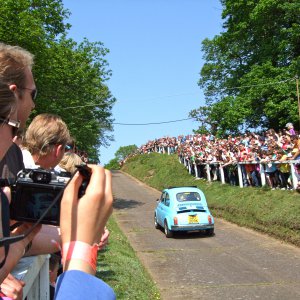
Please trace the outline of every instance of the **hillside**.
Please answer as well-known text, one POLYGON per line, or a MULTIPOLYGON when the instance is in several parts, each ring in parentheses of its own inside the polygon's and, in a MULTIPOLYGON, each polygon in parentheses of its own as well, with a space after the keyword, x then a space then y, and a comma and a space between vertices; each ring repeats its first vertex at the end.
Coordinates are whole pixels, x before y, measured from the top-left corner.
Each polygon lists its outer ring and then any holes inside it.
POLYGON ((179 163, 177 155, 170 155, 154 153, 146 155, 138 155, 128 160, 122 168, 123 171, 135 177, 149 185, 159 190, 169 186, 190 185, 196 185, 203 190, 206 195, 210 209, 215 217, 220 217, 239 225, 248 227, 268 234, 281 240, 300 246, 300 196, 297 192, 276 190, 272 191, 267 188, 246 188, 234 187, 216 182, 210 183, 204 180, 196 180, 193 176, 189 175, 185 167, 179 163))

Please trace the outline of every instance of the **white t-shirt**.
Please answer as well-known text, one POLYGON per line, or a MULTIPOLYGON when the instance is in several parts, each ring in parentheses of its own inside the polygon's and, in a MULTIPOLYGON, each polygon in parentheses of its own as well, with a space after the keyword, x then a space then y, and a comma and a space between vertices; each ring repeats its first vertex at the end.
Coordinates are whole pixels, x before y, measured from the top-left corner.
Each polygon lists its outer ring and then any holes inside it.
POLYGON ((26 169, 35 169, 39 168, 39 166, 35 164, 35 163, 31 154, 27 149, 22 149, 23 159, 24 165, 26 169))

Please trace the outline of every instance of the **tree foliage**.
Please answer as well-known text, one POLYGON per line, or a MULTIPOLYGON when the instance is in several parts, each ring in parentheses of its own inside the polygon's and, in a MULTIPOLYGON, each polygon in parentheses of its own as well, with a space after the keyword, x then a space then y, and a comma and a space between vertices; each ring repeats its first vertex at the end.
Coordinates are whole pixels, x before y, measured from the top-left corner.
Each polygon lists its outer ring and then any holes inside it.
POLYGON ((119 170, 121 167, 117 158, 114 158, 110 160, 104 167, 109 170, 119 170))
POLYGON ((8 44, 21 46, 33 53, 35 57, 35 65, 33 71, 38 89, 38 96, 35 110, 31 116, 44 112, 59 114, 67 124, 79 148, 87 152, 92 160, 98 161, 99 145, 107 146, 113 138, 110 134, 112 130, 112 110, 115 100, 105 83, 111 77, 111 72, 108 68, 108 63, 105 58, 109 50, 100 42, 90 42, 85 38, 80 44, 66 37, 70 26, 66 21, 70 13, 64 8, 61 0, 3 0, 0 7, 0 40, 8 44))
POLYGON ((299 125, 296 85, 296 76, 300 74, 300 2, 296 0, 285 1, 279 0, 221 0, 223 7, 223 31, 212 39, 205 39, 202 43, 202 48, 204 55, 205 63, 201 70, 199 84, 204 90, 206 98, 206 106, 193 110, 190 114, 205 123, 205 125, 211 128, 214 134, 226 134, 259 127, 277 129, 283 127, 287 120, 299 125))
POLYGON ((138 148, 134 143, 133 145, 123 146, 118 149, 115 154, 115 156, 119 162, 123 160, 129 155, 134 153, 138 148))

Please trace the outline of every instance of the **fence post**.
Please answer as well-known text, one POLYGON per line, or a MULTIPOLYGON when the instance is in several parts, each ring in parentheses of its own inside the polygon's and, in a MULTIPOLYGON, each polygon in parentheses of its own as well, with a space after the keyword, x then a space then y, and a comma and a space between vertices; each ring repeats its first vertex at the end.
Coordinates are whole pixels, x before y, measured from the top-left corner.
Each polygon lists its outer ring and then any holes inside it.
POLYGON ((261 162, 259 165, 260 167, 261 183, 263 187, 264 186, 266 185, 266 178, 264 166, 261 162))
POLYGON ((219 167, 220 175, 222 184, 225 184, 224 170, 222 165, 220 163, 219 167))
POLYGON ((198 170, 197 165, 194 161, 194 163, 195 177, 198 178, 198 170))
POLYGON ((238 162, 237 166, 238 168, 238 172, 239 184, 240 188, 243 188, 243 180, 241 168, 241 166, 238 162))
POLYGON ((290 162, 290 168, 292 176, 292 181, 293 187, 295 190, 298 184, 298 179, 296 175, 296 171, 295 167, 294 162, 290 162))
POLYGON ((29 299, 34 300, 43 299, 48 300, 50 299, 49 282, 49 255, 41 255, 35 256, 23 257, 19 262, 12 272, 13 276, 19 280, 23 280, 26 284, 23 290, 23 299, 29 299))
POLYGON ((208 180, 210 183, 211 180, 210 167, 208 163, 204 164, 206 165, 207 178, 207 182, 208 180))
POLYGON ((190 175, 191 173, 191 163, 192 162, 188 161, 188 171, 190 175))

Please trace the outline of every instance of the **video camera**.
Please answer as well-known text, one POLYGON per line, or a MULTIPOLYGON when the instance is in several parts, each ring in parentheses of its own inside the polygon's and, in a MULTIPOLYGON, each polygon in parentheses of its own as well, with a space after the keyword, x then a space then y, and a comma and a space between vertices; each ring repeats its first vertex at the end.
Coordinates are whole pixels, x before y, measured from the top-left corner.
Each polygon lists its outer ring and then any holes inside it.
MULTIPOLYGON (((67 177, 58 176, 48 171, 41 169, 27 169, 20 172, 15 182, 11 187, 12 200, 10 206, 10 218, 14 220, 35 223, 43 216, 42 220, 39 223, 59 226, 60 210, 60 204, 64 189, 71 176, 67 177)), ((79 165, 81 166, 76 166, 78 171, 81 173, 84 178, 83 182, 79 190, 79 197, 83 196, 90 179, 91 171, 89 167, 85 165, 79 165)))

